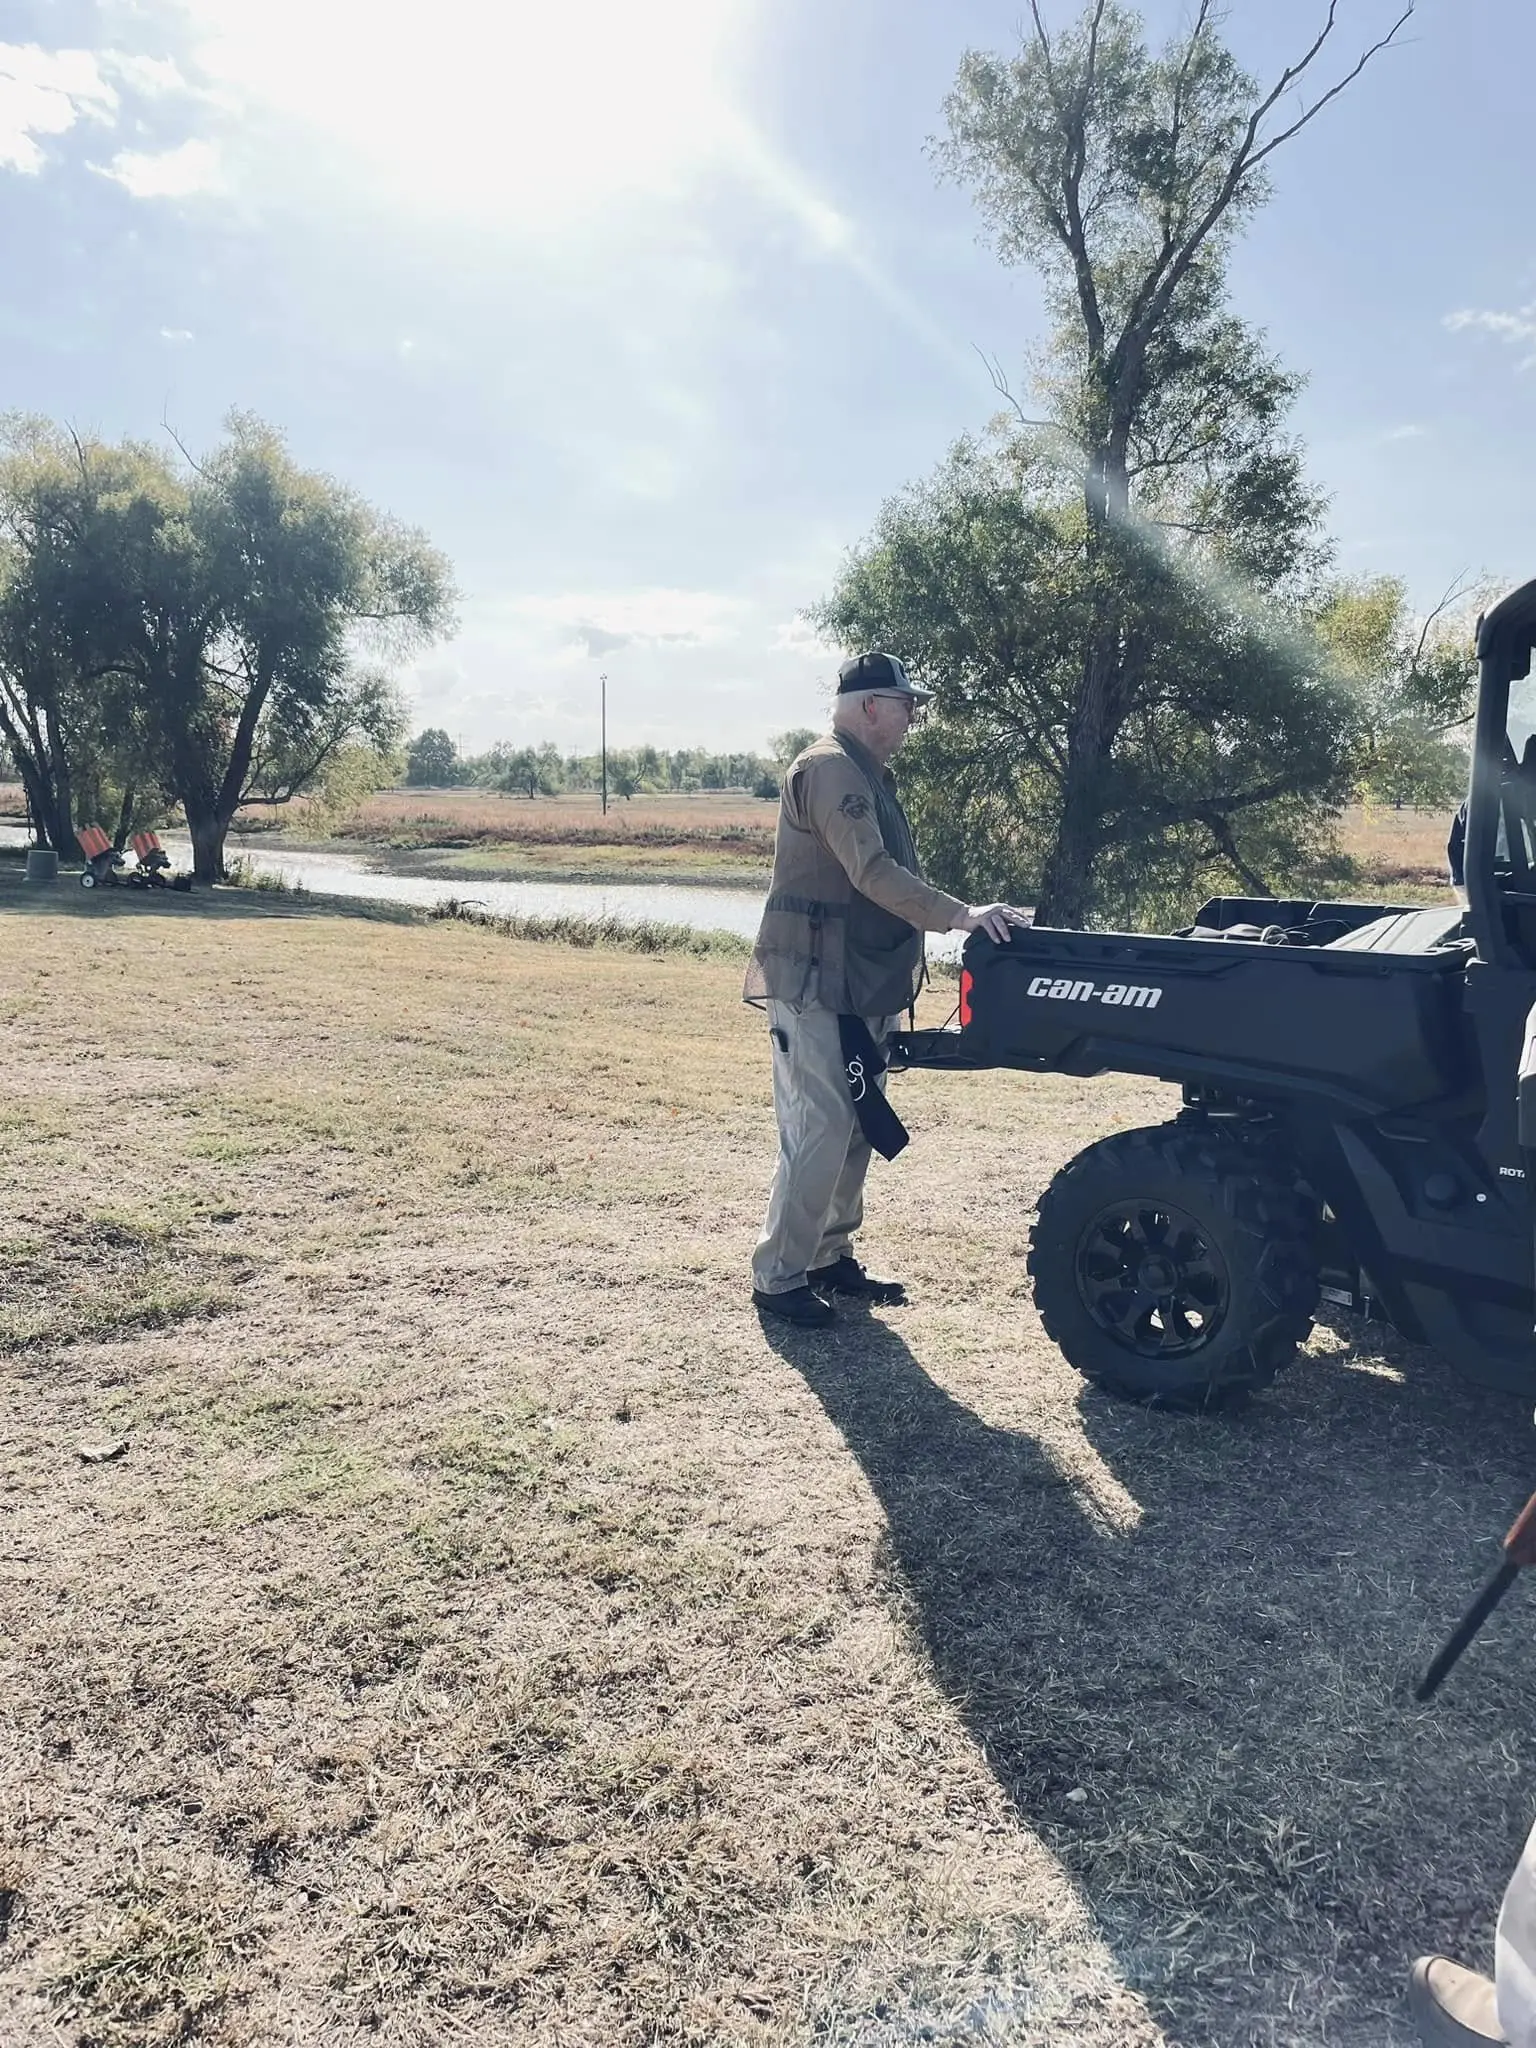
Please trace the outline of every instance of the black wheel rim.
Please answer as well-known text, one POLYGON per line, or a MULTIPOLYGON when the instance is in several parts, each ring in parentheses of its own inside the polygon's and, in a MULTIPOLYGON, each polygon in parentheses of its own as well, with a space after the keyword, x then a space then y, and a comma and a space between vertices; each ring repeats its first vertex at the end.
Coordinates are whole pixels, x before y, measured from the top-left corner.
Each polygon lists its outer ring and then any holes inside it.
POLYGON ((1165 1359, 1186 1356, 1211 1342, 1224 1321, 1230 1301, 1230 1283, 1222 1255, 1189 1214, 1167 1203, 1124 1200, 1102 1210, 1083 1233, 1076 1256, 1077 1283, 1082 1300, 1097 1323, 1127 1350, 1141 1357, 1165 1359))

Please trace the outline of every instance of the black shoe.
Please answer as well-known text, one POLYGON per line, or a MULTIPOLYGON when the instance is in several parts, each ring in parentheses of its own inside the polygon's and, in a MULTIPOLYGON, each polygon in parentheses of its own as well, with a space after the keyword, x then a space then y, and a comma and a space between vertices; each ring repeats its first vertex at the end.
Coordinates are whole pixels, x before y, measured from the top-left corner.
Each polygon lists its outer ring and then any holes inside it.
POLYGON ((807 1286, 819 1293, 828 1295, 839 1293, 862 1298, 874 1304, 890 1306, 904 1305, 908 1298, 903 1283, 872 1277, 851 1254, 844 1253, 832 1265, 807 1273, 807 1286))
POLYGON ((824 1327, 836 1321, 835 1311, 831 1303, 807 1285, 780 1292, 768 1292, 753 1288, 753 1302, 759 1311, 803 1327, 824 1327))
POLYGON ((1476 2048, 1476 2044, 1502 2044, 1508 2048, 1508 2039, 1498 2024, 1493 1982, 1439 1955, 1416 1961, 1410 1978, 1409 2005, 1422 2041, 1430 2048, 1476 2048))

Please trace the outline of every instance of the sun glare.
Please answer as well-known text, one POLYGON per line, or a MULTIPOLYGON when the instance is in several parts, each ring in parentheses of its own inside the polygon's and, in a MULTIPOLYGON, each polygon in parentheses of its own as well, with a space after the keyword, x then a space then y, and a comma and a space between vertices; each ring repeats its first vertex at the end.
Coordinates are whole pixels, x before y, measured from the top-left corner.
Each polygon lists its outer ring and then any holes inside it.
POLYGON ((202 73, 235 101, 257 104, 338 145, 358 161, 371 188, 415 209, 538 227, 609 207, 631 192, 668 191, 729 143, 732 130, 724 81, 751 0, 515 0, 498 8, 481 0, 436 0, 432 7, 363 5, 357 0, 187 0, 202 73))

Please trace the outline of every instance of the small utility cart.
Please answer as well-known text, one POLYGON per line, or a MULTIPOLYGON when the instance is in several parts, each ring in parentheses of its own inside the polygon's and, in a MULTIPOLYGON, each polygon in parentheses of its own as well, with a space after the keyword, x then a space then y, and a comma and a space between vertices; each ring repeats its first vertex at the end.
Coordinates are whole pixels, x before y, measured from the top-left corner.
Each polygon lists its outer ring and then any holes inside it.
POLYGON ((1006 1068, 1084 1076, 1135 1072, 1181 1085, 1184 1107, 1170 1122, 1102 1139, 1065 1165, 1041 1197, 1028 1256, 1036 1303, 1046 1329, 1078 1371, 1115 1394, 1187 1408, 1211 1407, 1268 1383, 1305 1341, 1320 1301, 1385 1315, 1408 1338, 1433 1345, 1471 1378, 1536 1394, 1531 1176, 1536 1179, 1536 1047, 1527 1047, 1527 1020, 1536 1004, 1536 775, 1521 764, 1536 723, 1536 580, 1507 596, 1479 625, 1480 675, 1466 833, 1467 911, 1451 900, 1423 907, 1222 897, 1204 904, 1192 928, 1172 936, 1020 928, 1004 946, 973 934, 963 954, 958 1028, 899 1033, 890 1049, 893 1067, 1006 1068))

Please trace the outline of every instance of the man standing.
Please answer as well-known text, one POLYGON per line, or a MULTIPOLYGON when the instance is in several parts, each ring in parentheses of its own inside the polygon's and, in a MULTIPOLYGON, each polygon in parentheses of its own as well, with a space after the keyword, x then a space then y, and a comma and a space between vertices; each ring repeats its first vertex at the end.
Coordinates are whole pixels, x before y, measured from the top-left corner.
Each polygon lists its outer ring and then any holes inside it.
POLYGON ((831 1297, 838 1292, 892 1305, 906 1299, 902 1285, 868 1275, 852 1253, 871 1147, 855 1105, 854 1088, 867 1085, 848 1071, 859 1045, 879 1044, 914 1000, 923 978, 925 931, 984 930, 1000 944, 1030 913, 999 904, 972 908, 922 880, 910 827, 887 766, 930 694, 913 687, 898 659, 874 650, 841 665, 831 733, 799 754, 784 776, 770 891, 743 993, 768 1011, 780 1149, 767 1218, 753 1261, 753 1299, 760 1311, 800 1325, 821 1326, 835 1320, 831 1297))

